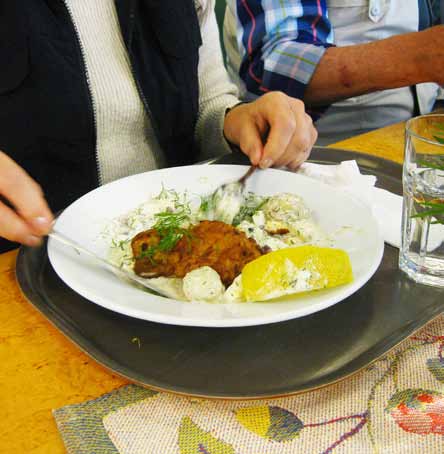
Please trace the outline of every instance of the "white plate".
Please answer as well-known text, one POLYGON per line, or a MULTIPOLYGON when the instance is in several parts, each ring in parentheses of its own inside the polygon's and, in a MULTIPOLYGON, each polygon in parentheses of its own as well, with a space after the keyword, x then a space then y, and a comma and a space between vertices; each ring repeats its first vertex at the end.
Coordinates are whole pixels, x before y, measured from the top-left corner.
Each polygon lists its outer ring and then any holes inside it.
MULTIPOLYGON (((90 258, 80 255, 71 248, 61 245, 50 239, 48 246, 49 259, 59 277, 76 292, 91 301, 108 309, 130 316, 155 322, 189 326, 230 327, 256 325, 282 321, 307 315, 319 311, 343 300, 363 286, 376 271, 382 258, 384 243, 379 234, 377 224, 368 207, 353 197, 324 184, 303 176, 279 170, 270 169, 265 171, 258 171, 248 180, 247 189, 261 195, 289 192, 300 195, 312 210, 315 219, 326 232, 334 237, 334 246, 346 250, 350 257, 354 275, 354 282, 339 287, 298 296, 288 296, 285 300, 277 302, 215 304, 199 302, 184 302, 152 295, 130 285, 96 264, 90 258)), ((95 189, 72 204, 58 218, 57 229, 104 258, 107 254, 107 245, 100 235, 108 221, 129 211, 161 191, 162 186, 191 194, 207 194, 220 184, 239 177, 247 170, 246 166, 224 165, 202 165, 157 170, 125 178, 95 189)))

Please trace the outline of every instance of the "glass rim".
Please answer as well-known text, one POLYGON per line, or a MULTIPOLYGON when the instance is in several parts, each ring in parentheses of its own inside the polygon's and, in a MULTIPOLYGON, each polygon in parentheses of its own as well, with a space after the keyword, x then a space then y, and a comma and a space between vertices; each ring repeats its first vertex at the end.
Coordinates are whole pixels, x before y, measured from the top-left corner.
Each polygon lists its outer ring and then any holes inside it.
POLYGON ((421 141, 440 147, 444 147, 444 144, 434 140, 428 139, 414 132, 410 129, 410 124, 417 120, 426 118, 435 117, 440 117, 444 120, 444 114, 423 114, 425 115, 421 115, 411 118, 406 121, 405 128, 405 132, 421 141))

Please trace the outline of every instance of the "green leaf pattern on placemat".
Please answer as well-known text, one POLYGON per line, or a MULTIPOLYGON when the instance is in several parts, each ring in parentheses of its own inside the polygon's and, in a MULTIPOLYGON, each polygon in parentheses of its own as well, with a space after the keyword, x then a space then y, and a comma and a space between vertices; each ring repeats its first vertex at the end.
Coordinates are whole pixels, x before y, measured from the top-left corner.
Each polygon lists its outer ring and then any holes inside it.
POLYGON ((253 407, 241 408, 235 412, 237 421, 252 432, 262 437, 279 442, 288 441, 292 440, 298 436, 303 426, 302 421, 293 413, 285 409, 275 406, 257 406, 253 407))
MULTIPOLYGON (((264 400, 254 403, 195 400, 163 393, 152 399, 153 393, 133 385, 122 389, 93 401, 64 408, 55 412, 56 419, 70 454, 112 453, 133 454, 145 453, 208 454, 292 454, 299 453, 327 454, 364 452, 376 454, 410 452, 442 454, 444 450, 444 375, 444 335, 434 335, 424 331, 418 336, 412 337, 404 347, 381 359, 361 373, 361 377, 325 390, 320 390, 301 396, 280 398, 276 401, 264 400), (356 385, 369 385, 363 395, 356 385)), ((444 331, 444 321, 441 328, 440 334, 444 331)))
POLYGON ((58 428, 61 433, 68 452, 78 454, 118 454, 117 450, 106 432, 102 422, 104 417, 111 412, 127 406, 135 402, 155 396, 157 392, 134 385, 128 385, 106 394, 97 399, 77 404, 69 405, 53 411, 58 428))
POLYGON ((209 433, 205 431, 192 421, 190 417, 183 417, 179 430, 179 440, 180 454, 235 454, 234 448, 230 445, 218 439, 209 433))
POLYGON ((433 375, 439 382, 444 383, 444 360, 441 358, 431 358, 427 360, 427 366, 429 370, 433 375))

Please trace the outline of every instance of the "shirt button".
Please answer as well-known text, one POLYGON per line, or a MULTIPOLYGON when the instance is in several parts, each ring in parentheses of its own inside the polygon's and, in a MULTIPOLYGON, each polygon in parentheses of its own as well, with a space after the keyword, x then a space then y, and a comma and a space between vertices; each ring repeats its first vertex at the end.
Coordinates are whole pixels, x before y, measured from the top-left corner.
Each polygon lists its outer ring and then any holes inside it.
POLYGON ((378 6, 374 6, 373 8, 372 6, 371 12, 372 16, 378 16, 380 14, 380 10, 378 6))

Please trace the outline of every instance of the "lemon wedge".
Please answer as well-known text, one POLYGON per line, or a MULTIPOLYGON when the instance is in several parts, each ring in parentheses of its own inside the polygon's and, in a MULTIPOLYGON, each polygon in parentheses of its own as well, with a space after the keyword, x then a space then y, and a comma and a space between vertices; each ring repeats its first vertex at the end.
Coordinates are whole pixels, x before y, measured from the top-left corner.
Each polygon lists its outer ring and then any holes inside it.
POLYGON ((262 301, 290 294, 329 288, 348 283, 353 280, 352 268, 348 254, 341 249, 327 248, 306 245, 292 248, 286 248, 271 252, 256 259, 245 266, 242 271, 242 281, 243 295, 246 301, 262 301))

